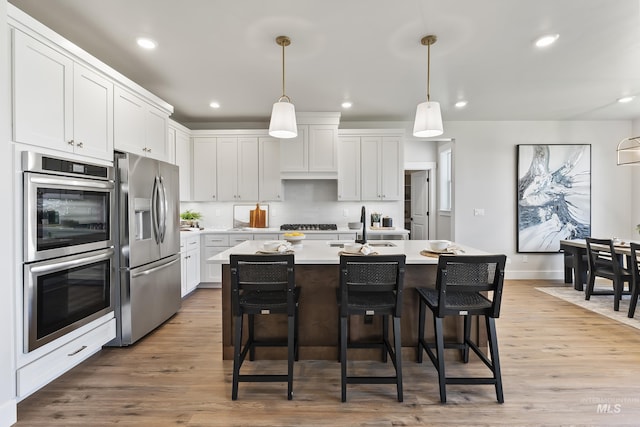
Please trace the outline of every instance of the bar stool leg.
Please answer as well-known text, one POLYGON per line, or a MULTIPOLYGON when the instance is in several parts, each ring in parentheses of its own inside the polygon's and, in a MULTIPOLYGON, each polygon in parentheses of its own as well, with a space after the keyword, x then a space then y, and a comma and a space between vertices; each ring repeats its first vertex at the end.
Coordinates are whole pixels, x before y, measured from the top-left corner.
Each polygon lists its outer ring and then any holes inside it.
POLYGON ((471 320, 472 320, 470 315, 466 315, 464 318, 464 343, 463 341, 464 346, 462 352, 462 358, 464 363, 468 363, 469 359, 469 346, 471 326, 471 320))
POLYGON ((504 403, 503 390, 501 376, 501 372, 498 349, 497 336, 494 318, 486 316, 486 324, 489 337, 489 343, 493 373, 496 381, 496 395, 499 403, 504 403))
POLYGON ((387 355, 388 357, 388 352, 386 343, 388 342, 389 332, 389 316, 383 314, 382 319, 383 324, 382 337, 382 361, 386 364, 388 360, 387 355))
POLYGON ((288 387, 287 396, 288 400, 292 400, 293 390, 293 372, 295 353, 295 331, 296 327, 295 323, 296 321, 295 316, 288 316, 288 379, 287 377, 288 387))
POLYGON ((248 314, 248 338, 247 345, 250 345, 249 350, 250 361, 254 361, 255 359, 255 352, 254 337, 255 315, 253 314, 248 314))
POLYGON ((438 317, 434 315, 434 325, 436 342, 437 362, 437 366, 439 381, 439 385, 440 397, 441 403, 446 403, 446 382, 444 358, 444 347, 443 324, 443 319, 438 317))
POLYGON ((232 400, 237 400, 238 393, 238 389, 239 375, 241 364, 240 356, 242 349, 242 340, 243 316, 241 315, 239 316, 235 316, 234 345, 234 363, 233 367, 232 390, 232 400))
POLYGON ((347 367, 347 340, 348 324, 347 317, 341 316, 340 321, 340 351, 341 373, 341 401, 346 403, 347 367))
POLYGON ((418 343, 418 347, 417 362, 422 364, 423 359, 424 347, 423 343, 425 328, 425 312, 426 306, 422 298, 419 298, 420 302, 419 303, 419 324, 418 343))
POLYGON ((402 365, 402 355, 401 332, 401 319, 398 317, 394 317, 393 322, 393 326, 394 342, 395 346, 393 358, 396 371, 397 389, 397 397, 399 402, 403 402, 403 388, 402 365))

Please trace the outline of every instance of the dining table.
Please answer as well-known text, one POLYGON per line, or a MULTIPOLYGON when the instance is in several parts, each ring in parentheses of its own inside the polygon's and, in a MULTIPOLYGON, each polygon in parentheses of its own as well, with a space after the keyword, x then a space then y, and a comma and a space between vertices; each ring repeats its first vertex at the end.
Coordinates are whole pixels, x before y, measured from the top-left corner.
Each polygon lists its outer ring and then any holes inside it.
MULTIPOLYGON (((560 240, 560 251, 565 254, 564 260, 565 282, 570 284, 573 280, 574 290, 583 291, 587 281, 588 266, 586 240, 584 239, 575 239, 571 240, 560 240)), ((630 244, 631 240, 626 240, 613 238, 615 253, 621 256, 621 262, 625 262, 622 260, 631 256, 630 244)))

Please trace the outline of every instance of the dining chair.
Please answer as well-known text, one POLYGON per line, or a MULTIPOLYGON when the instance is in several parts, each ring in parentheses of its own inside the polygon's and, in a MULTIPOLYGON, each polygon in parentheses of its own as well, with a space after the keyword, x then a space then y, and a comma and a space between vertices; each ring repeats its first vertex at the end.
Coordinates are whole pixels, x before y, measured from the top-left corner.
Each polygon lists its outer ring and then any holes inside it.
POLYGON ((232 401, 237 399, 239 382, 287 382, 287 398, 291 401, 293 394, 293 368, 298 356, 298 314, 299 288, 295 286, 294 254, 275 255, 265 254, 248 255, 230 254, 232 312, 234 319, 234 354, 232 388, 232 401), (287 346, 287 374, 278 375, 266 374, 239 374, 248 352, 252 361, 255 356, 255 347, 287 346), (287 314, 287 340, 259 340, 254 335, 255 315, 272 315, 274 314, 287 314), (246 313, 248 320, 248 337, 243 346, 243 318, 246 313))
POLYGON ((586 238, 587 253, 588 259, 588 282, 585 291, 585 300, 590 300, 591 295, 614 295, 614 311, 619 311, 619 306, 624 290, 624 283, 627 283, 629 291, 631 290, 633 277, 629 269, 623 267, 621 257, 615 251, 614 245, 612 239, 606 239, 586 238), (605 278, 612 281, 613 288, 612 291, 604 290, 594 290, 597 277, 605 278))
POLYGON ((340 329, 339 334, 341 373, 341 400, 345 403, 347 384, 396 384, 398 402, 403 402, 401 327, 404 279, 406 255, 371 255, 367 256, 341 255, 339 287, 337 291, 337 301, 339 308, 339 319, 340 329), (347 376, 347 353, 349 348, 380 348, 383 354, 382 361, 387 363, 387 354, 391 359, 396 374, 392 376, 347 376), (382 316, 382 336, 379 342, 349 342, 349 317, 354 315, 369 316, 382 316), (393 317, 393 345, 388 341, 389 317, 393 317))
POLYGON ((440 399, 441 403, 446 403, 446 384, 494 384, 498 403, 504 402, 495 320, 500 314, 506 259, 506 255, 441 255, 439 258, 435 288, 422 287, 417 289, 420 298, 419 313, 417 361, 422 362, 424 351, 428 355, 438 373, 440 399), (445 369, 444 348, 461 349, 463 362, 468 364, 470 348, 489 369, 492 375, 488 377, 467 377, 457 376, 447 377, 445 369), (471 321, 473 316, 484 316, 488 340, 488 357, 471 338, 471 321), (444 341, 443 321, 447 317, 463 317, 463 339, 454 341, 444 341), (427 307, 433 315, 435 337, 433 342, 428 342, 425 336, 425 313, 427 307))
POLYGON ((629 267, 631 271, 632 277, 632 291, 628 313, 628 318, 633 318, 634 316, 640 289, 640 262, 638 261, 638 257, 640 254, 640 244, 632 242, 630 245, 630 263, 629 267))

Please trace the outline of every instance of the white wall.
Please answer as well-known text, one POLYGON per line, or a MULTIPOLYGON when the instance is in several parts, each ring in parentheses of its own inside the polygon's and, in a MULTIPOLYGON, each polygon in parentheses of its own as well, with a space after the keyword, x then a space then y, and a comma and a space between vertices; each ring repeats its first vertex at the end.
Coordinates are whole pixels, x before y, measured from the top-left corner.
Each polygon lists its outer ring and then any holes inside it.
MULTIPOLYGON (((17 409, 15 397, 15 340, 14 336, 15 324, 15 292, 17 285, 15 279, 12 233, 5 230, 4 236, 0 241, 0 269, 3 279, 0 288, 0 341, 1 345, 0 354, 0 426, 8 426, 16 422, 17 416, 17 409)), ((10 94, 9 67, 10 62, 7 20, 7 0, 0 0, 0 81, 4 87, 0 101, 0 135, 5 142, 0 145, 0 194, 7 196, 13 193, 13 172, 9 116, 11 98, 10 94)), ((12 209, 0 209, 0 224, 14 224, 12 209)))
POLYGON ((507 278, 561 278, 562 258, 561 254, 526 254, 529 262, 523 262, 523 254, 516 254, 516 144, 591 144, 592 174, 592 235, 600 237, 632 237, 631 225, 640 222, 640 217, 631 218, 632 206, 632 168, 616 166, 616 146, 621 139, 630 135, 632 128, 631 121, 601 121, 543 122, 524 121, 520 122, 446 122, 444 135, 455 139, 455 241, 488 251, 506 253, 511 261, 507 269, 507 278), (474 208, 483 208, 486 216, 473 216, 474 208))

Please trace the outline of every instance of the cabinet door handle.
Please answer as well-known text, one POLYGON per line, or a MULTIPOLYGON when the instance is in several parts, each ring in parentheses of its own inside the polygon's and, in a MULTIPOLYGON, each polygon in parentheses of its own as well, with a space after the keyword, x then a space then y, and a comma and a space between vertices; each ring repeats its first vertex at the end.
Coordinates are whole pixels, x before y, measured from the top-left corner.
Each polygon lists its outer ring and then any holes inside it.
POLYGON ((77 147, 82 148, 83 148, 83 142, 79 142, 78 144, 77 142, 77 147))
POLYGON ((88 347, 85 345, 84 345, 78 349, 77 350, 73 352, 68 354, 68 356, 73 356, 79 353, 88 347))
POLYGON ((74 146, 75 144, 74 140, 73 139, 69 141, 68 140, 68 145, 74 146))

